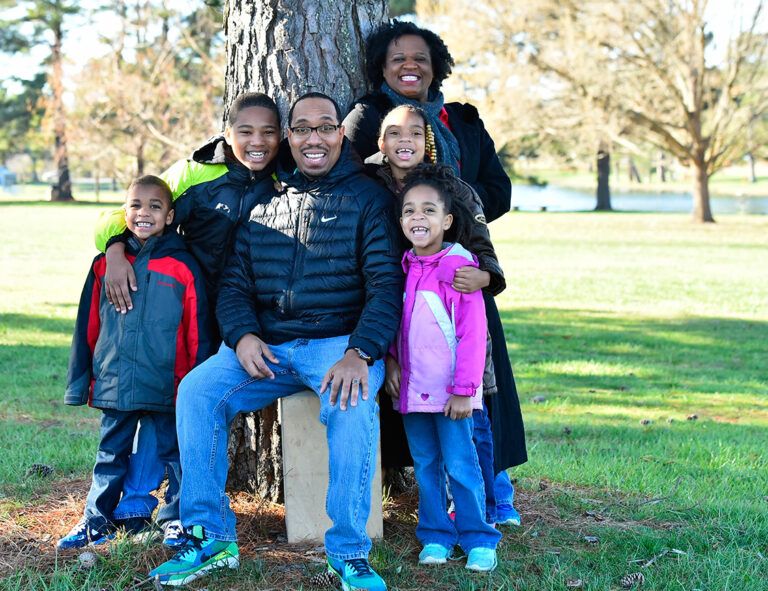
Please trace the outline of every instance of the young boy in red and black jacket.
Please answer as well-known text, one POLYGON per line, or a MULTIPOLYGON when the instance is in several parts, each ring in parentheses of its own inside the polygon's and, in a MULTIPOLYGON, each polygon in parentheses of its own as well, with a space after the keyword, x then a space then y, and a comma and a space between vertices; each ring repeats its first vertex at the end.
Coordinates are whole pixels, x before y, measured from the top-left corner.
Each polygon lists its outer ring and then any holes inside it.
POLYGON ((132 312, 119 314, 104 296, 105 255, 101 254, 94 259, 80 301, 70 357, 65 404, 88 405, 102 410, 101 437, 83 519, 57 545, 63 549, 102 543, 112 538, 120 523, 113 520, 112 514, 120 499, 138 421, 153 420, 157 434, 158 456, 165 466, 169 481, 165 505, 158 513, 157 522, 178 520, 179 487, 181 474, 174 413, 177 386, 184 375, 210 355, 208 305, 201 273, 193 257, 188 253, 180 235, 164 230, 173 221, 172 194, 166 183, 157 177, 148 175, 137 179, 129 186, 125 208, 126 225, 131 234, 126 243, 126 254, 133 265, 139 287, 132 312))

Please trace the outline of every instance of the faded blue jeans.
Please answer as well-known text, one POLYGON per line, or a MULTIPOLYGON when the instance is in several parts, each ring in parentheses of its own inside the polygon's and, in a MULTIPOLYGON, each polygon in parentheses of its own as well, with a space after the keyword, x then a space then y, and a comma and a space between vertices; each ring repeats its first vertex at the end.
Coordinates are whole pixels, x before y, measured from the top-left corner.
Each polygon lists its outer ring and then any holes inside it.
POLYGON ((191 371, 181 382, 177 402, 177 427, 183 475, 181 494, 181 521, 186 528, 199 524, 204 527, 206 536, 217 540, 236 541, 236 519, 225 491, 228 469, 227 446, 230 425, 238 413, 262 409, 281 397, 307 389, 313 390, 320 398, 320 422, 326 426, 330 474, 326 498, 326 511, 333 525, 325 534, 326 554, 337 560, 367 557, 372 544, 365 530, 370 508, 370 491, 375 465, 379 433, 378 406, 375 397, 384 380, 384 364, 380 359, 369 370, 368 387, 369 397, 366 402, 360 396, 357 406, 341 411, 338 403, 333 406, 329 404, 330 387, 322 394, 318 391, 326 371, 344 356, 349 336, 323 339, 298 339, 269 347, 280 364, 267 363, 275 375, 275 379, 257 379, 250 376, 242 367, 234 351, 224 344, 213 357, 191 371))
POLYGON ((485 520, 485 495, 483 479, 476 451, 472 441, 472 418, 453 420, 440 413, 408 413, 403 415, 403 422, 414 463, 414 470, 419 489, 419 518, 415 534, 423 546, 434 542, 450 549, 458 542, 466 554, 476 547, 496 548, 502 534, 485 520), (447 473, 456 510, 455 521, 451 521, 447 513, 445 477, 447 473))
MULTIPOLYGON (((165 466, 159 460, 157 450, 157 437, 155 423, 150 417, 145 416, 140 419, 133 443, 133 450, 129 458, 129 466, 123 485, 123 492, 119 503, 113 514, 113 520, 120 520, 137 517, 150 518, 158 503, 158 499, 150 493, 159 488, 165 475, 165 466)), ((166 504, 170 500, 166 494, 166 504)))
POLYGON ((179 455, 176 439, 174 413, 167 413, 136 411, 122 411, 102 409, 101 438, 96 458, 91 486, 86 501, 84 515, 89 522, 97 525, 106 522, 112 522, 115 518, 113 514, 118 504, 128 472, 128 465, 138 422, 148 418, 154 421, 156 434, 156 457, 163 471, 168 470, 169 486, 166 498, 167 504, 160 509, 158 520, 178 519, 180 470, 179 455))

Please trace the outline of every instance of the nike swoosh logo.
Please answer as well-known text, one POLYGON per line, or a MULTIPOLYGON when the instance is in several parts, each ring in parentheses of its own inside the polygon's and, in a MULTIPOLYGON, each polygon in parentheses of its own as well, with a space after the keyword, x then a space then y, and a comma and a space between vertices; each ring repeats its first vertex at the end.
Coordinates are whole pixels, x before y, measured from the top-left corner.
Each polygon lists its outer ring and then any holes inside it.
POLYGON ((320 221, 323 223, 337 219, 337 216, 328 217, 322 216, 320 221))

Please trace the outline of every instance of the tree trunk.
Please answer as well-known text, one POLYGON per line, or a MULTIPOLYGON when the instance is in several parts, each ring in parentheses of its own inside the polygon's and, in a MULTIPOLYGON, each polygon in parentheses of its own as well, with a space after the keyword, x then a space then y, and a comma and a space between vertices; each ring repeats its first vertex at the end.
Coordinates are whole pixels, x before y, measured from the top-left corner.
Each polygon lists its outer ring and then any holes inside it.
POLYGON ((601 146, 598 150, 596 164, 597 172, 597 203, 595 209, 597 211, 612 211, 611 203, 609 179, 611 170, 610 165, 610 154, 606 148, 601 146))
POLYGON ((709 176, 703 159, 695 159, 693 162, 694 175, 693 198, 693 215, 694 221, 711 223, 715 221, 712 215, 710 205, 710 198, 708 184, 709 176))
POLYGON ((100 171, 98 161, 95 164, 94 179, 95 199, 97 203, 100 202, 100 171))
POLYGON ((751 151, 747 153, 747 157, 749 162, 749 183, 757 183, 756 168, 756 159, 753 152, 751 151))
POLYGON ((145 164, 144 149, 145 145, 143 140, 138 145, 136 151, 136 164, 137 176, 141 176, 144 174, 145 164))
POLYGON ((31 182, 36 183, 40 182, 39 176, 37 168, 38 162, 38 158, 30 155, 31 161, 31 182))
POLYGON ((658 160, 658 165, 660 181, 662 183, 666 183, 668 179, 667 178, 667 174, 668 170, 666 164, 666 155, 664 152, 660 152, 658 160))
POLYGON ((631 157, 629 160, 629 178, 630 182, 642 183, 642 179, 640 175, 639 171, 633 159, 631 157))
MULTIPOLYGON (((387 0, 352 0, 331 2, 319 0, 227 0, 224 15, 224 29, 227 40, 227 64, 223 122, 227 119, 229 106, 237 96, 246 91, 258 91, 266 93, 276 101, 282 113, 287 115, 291 102, 306 92, 321 91, 334 98, 344 113, 354 98, 366 93, 364 70, 364 41, 369 32, 387 17, 387 0)), ((231 463, 229 486, 253 491, 270 500, 282 498, 282 461, 276 408, 272 406, 256 415, 241 416, 233 423, 229 447, 231 463)))
POLYGON ((54 41, 51 47, 52 75, 49 81, 53 94, 52 100, 54 131, 54 161, 57 173, 55 184, 51 188, 51 201, 68 201, 73 199, 68 162, 68 157, 65 116, 63 100, 63 80, 61 47, 62 43, 62 30, 60 22, 57 26, 53 27, 54 41))

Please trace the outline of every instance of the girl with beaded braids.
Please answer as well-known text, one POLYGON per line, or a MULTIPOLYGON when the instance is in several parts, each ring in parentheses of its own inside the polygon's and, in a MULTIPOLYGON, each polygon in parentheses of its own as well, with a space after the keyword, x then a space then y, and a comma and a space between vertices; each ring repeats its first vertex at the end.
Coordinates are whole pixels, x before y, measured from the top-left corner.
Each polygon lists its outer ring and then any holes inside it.
MULTIPOLYGON (((487 520, 510 524, 520 524, 520 517, 513 505, 514 489, 505 469, 527 461, 522 418, 500 318, 493 297, 505 289, 504 277, 493 248, 479 197, 469 184, 451 174, 457 192, 469 207, 474 218, 472 241, 468 248, 479 258, 479 268, 466 266, 458 270, 454 279, 454 287, 469 294, 482 288, 492 343, 491 351, 494 379, 484 379, 485 393, 499 392, 497 396, 487 397, 485 406, 474 413, 474 437, 486 486, 487 520)), ((365 160, 369 172, 396 194, 400 194, 407 174, 417 168, 421 162, 439 160, 439 150, 432 138, 432 126, 428 121, 428 115, 418 105, 406 104, 394 108, 383 118, 377 142, 380 151, 365 160)), ((409 455, 403 444, 402 424, 399 416, 383 405, 381 410, 382 460, 384 466, 390 468, 409 464, 409 455)))

